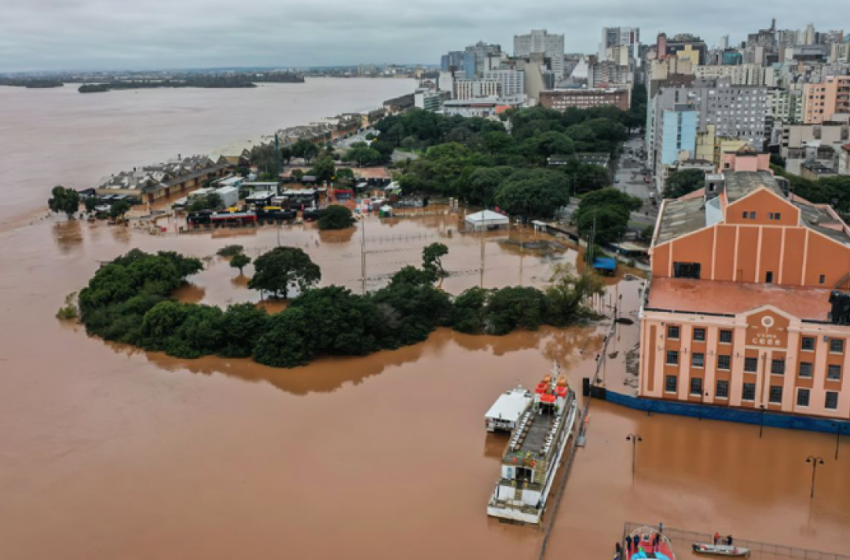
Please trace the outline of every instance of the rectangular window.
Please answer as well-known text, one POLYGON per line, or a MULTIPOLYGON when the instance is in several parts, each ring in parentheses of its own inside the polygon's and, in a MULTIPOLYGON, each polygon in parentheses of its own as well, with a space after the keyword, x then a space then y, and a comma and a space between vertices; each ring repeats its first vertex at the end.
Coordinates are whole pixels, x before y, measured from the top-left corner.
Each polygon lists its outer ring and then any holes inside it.
POLYGON ((841 369, 840 365, 830 364, 832 365, 828 365, 827 378, 828 380, 832 380, 839 381, 841 378, 841 369))
POLYGON ((744 371, 752 373, 757 372, 758 359, 754 357, 746 357, 744 365, 744 371))
POLYGON ((782 404, 782 398, 783 386, 770 386, 769 393, 769 402, 772 404, 782 404))
POLYGON ((830 339, 830 352, 835 353, 843 353, 844 347, 844 339, 830 339))
POLYGON ((781 218, 781 213, 777 212, 773 212, 769 213, 769 219, 772 220, 780 220, 781 218))
POLYGON ((727 371, 731 369, 731 355, 718 355, 717 364, 717 370, 725 370, 727 371))
POLYGON ((803 337, 802 342, 801 349, 805 351, 813 351, 815 347, 815 337, 803 337))
POLYGON ((721 330, 719 333, 719 342, 725 344, 730 344, 732 341, 732 331, 728 330, 721 330))
POLYGON ((666 365, 678 365, 679 361, 679 355, 678 351, 674 350, 668 350, 667 353, 666 365))
POLYGON ((724 380, 717 381, 716 394, 717 398, 721 398, 724 399, 728 398, 729 388, 729 382, 724 380))
POLYGON ((785 373, 785 361, 781 359, 771 359, 771 374, 782 375, 785 373))
POLYGON ((749 219, 754 220, 756 217, 756 213, 755 211, 751 211, 750 213, 749 211, 749 219))
POLYGON ((692 366, 696 368, 704 368, 704 353, 692 353, 692 366))
POLYGON ((819 284, 824 284, 825 282, 825 275, 820 275, 819 278, 819 284))
POLYGON ((671 393, 675 393, 677 390, 677 376, 672 375, 668 375, 665 379, 665 391, 671 393))
POLYGON ((810 362, 801 362, 799 366, 799 377, 804 378, 812 378, 813 364, 810 362))
POLYGON ((796 402, 797 406, 802 407, 808 407, 810 398, 810 390, 806 388, 799 388, 797 394, 797 398, 796 402))
POLYGON ((668 326, 667 333, 668 339, 672 339, 676 340, 679 339, 679 335, 680 331, 678 326, 668 326))
POLYGON ((837 410, 838 404, 838 392, 831 391, 827 391, 825 395, 825 408, 829 410, 837 410))
POLYGON ((770 284, 774 283, 773 282, 773 272, 771 271, 767 271, 765 277, 765 283, 770 284))
POLYGON ((755 392, 756 388, 754 383, 744 383, 743 386, 742 399, 746 401, 754 401, 755 397, 755 392))
POLYGON ((692 263, 674 262, 674 278, 680 278, 701 279, 701 263, 692 263))
POLYGON ((747 219, 748 217, 748 213, 749 212, 745 211, 743 213, 743 219, 747 219))
POLYGON ((694 332, 694 341, 703 342, 705 341, 706 336, 706 332, 704 328, 695 328, 693 332, 694 332))
POLYGON ((690 395, 702 395, 702 378, 691 378, 690 383, 690 395))

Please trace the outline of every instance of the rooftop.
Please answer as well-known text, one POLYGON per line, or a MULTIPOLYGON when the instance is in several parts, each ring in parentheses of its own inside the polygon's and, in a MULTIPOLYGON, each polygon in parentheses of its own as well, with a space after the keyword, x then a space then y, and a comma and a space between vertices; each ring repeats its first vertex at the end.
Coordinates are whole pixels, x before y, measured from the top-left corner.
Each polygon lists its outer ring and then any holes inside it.
POLYGON ((828 301, 831 289, 781 286, 774 284, 750 283, 656 277, 652 281, 646 308, 650 310, 665 310, 705 314, 736 315, 768 305, 772 306, 803 320, 816 321, 827 321, 831 307, 828 301))

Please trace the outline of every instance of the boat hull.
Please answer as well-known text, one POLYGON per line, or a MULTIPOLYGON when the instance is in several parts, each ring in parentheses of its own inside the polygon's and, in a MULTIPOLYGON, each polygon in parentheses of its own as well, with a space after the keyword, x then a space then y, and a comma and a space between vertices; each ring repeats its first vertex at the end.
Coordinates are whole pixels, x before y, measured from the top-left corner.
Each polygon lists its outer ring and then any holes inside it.
POLYGON ((538 524, 542 521, 542 517, 552 488, 562 463, 564 454, 573 435, 573 430, 578 412, 577 401, 573 399, 566 414, 565 429, 565 435, 558 449, 553 468, 549 474, 539 502, 539 507, 535 507, 519 502, 503 505, 499 504, 498 485, 491 498, 487 508, 488 516, 530 524, 538 524))
POLYGON ((750 553, 749 549, 726 545, 716 545, 704 543, 693 543, 693 552, 701 555, 725 557, 749 557, 750 553))

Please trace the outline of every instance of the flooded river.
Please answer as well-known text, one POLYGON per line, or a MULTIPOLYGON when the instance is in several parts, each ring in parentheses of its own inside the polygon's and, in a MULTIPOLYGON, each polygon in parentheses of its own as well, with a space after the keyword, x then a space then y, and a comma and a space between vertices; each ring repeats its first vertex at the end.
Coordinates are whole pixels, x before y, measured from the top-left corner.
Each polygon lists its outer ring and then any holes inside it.
POLYGON ((234 143, 257 139, 285 127, 307 124, 342 112, 365 111, 379 107, 384 100, 412 92, 417 81, 408 79, 368 79, 316 78, 301 84, 263 84, 251 89, 158 89, 79 94, 75 83, 59 88, 36 90, 14 87, 0 87, 0 151, 3 155, 4 171, 0 187, 0 228, 26 223, 32 212, 45 207, 51 188, 57 184, 78 189, 93 187, 100 178, 139 166, 160 162, 181 154, 208 154, 234 143))
MULTIPOLYGON (((259 299, 233 269, 213 254, 224 245, 238 241, 252 255, 281 243, 303 247, 322 268, 323 281, 361 290, 360 229, 328 235, 309 227, 266 228, 228 237, 209 233, 152 236, 132 229, 36 218, 33 224, 0 231, 0 428, 0 558, 22 560, 302 558, 537 559, 542 539, 540 530, 501 524, 485 517, 485 505, 494 485, 506 439, 485 434, 483 414, 499 393, 517 384, 533 385, 558 358, 576 388, 593 373, 609 323, 561 330, 547 328, 500 337, 470 336, 439 329, 425 343, 361 358, 323 359, 296 370, 271 369, 246 360, 181 360, 88 338, 80 327, 53 318, 66 294, 83 286, 101 263, 133 248, 178 251, 206 259, 207 268, 179 293, 180 299, 218 304, 259 299)), ((667 526, 844 553, 850 543, 850 438, 841 443, 839 462, 834 462, 835 437, 768 429, 760 440, 757 427, 643 414, 599 402, 591 403, 587 445, 579 450, 552 535, 547 558, 610 558, 625 521, 664 522, 667 526), (823 455, 814 501, 809 499, 811 471, 804 461, 807 455, 823 455), (632 486, 629 433, 641 434, 632 486)), ((576 261, 576 248, 546 254, 520 250, 501 235, 482 238, 459 235, 455 216, 366 220, 367 289, 378 287, 399 267, 419 262, 421 247, 437 240, 450 246, 444 288, 455 293, 471 286, 544 285, 554 263, 576 261)), ((610 388, 623 389, 625 356, 637 341, 637 326, 620 326, 606 349, 605 378, 610 388)), ((623 313, 635 316, 640 281, 610 280, 609 302, 623 294, 623 313)), ((679 557, 688 558, 689 543, 675 543, 679 557)))

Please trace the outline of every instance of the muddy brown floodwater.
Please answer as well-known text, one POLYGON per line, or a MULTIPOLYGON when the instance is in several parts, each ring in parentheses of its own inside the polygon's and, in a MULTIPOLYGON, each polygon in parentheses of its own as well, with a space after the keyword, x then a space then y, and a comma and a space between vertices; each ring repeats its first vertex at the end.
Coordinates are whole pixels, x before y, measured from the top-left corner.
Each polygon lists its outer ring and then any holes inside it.
MULTIPOLYGON (((542 531, 493 522, 485 513, 506 440, 484 431, 483 415, 498 394, 518 383, 531 386, 559 359, 576 389, 593 371, 611 323, 480 338, 438 329, 425 343, 361 358, 324 359, 294 370, 271 369, 246 360, 182 360, 89 338, 80 326, 53 318, 68 293, 82 288, 100 264, 136 247, 147 251, 174 250, 205 259, 207 268, 176 294, 181 300, 221 305, 250 300, 278 312, 283 304, 263 301, 215 250, 239 242, 253 256, 281 243, 303 247, 322 268, 323 281, 361 290, 361 228, 330 234, 302 226, 176 235, 168 222, 166 235, 152 236, 140 230, 44 218, 39 210, 54 183, 82 189, 109 173, 187 153, 206 152, 283 127, 309 122, 335 112, 367 109, 414 86, 409 80, 327 80, 292 85, 275 83, 251 90, 156 90, 85 96, 70 87, 40 91, 0 87, 0 148, 10 162, 0 186, 0 538, 0 560, 230 559, 537 559, 542 531)), ((610 558, 625 521, 664 522, 666 526, 844 553, 850 549, 850 437, 841 442, 839 462, 834 461, 834 436, 768 429, 760 440, 757 427, 643 414, 594 401, 591 405, 587 446, 579 450, 553 530, 547 558, 610 558), (814 500, 809 499, 808 455, 824 456, 814 500), (634 486, 627 433, 640 433, 634 486)), ((547 254, 518 249, 519 235, 460 236, 454 218, 431 217, 366 220, 366 289, 379 288, 401 266, 419 263, 422 247, 437 240, 450 246, 443 288, 455 294, 471 286, 545 285, 554 264, 577 261, 575 246, 547 254)), ((620 326, 606 349, 604 375, 609 388, 621 389, 634 378, 624 370, 625 355, 636 345, 638 326, 620 326)), ((635 318, 641 282, 607 278, 608 294, 596 307, 607 312, 622 294, 624 313, 635 318)), ((678 558, 688 558, 689 543, 676 543, 678 558)))
MULTIPOLYGON (((516 384, 533 385, 558 358, 578 389, 581 378, 592 374, 608 325, 521 332, 502 337, 468 336, 441 329, 422 344, 360 358, 320 360, 293 370, 267 368, 246 360, 182 360, 89 338, 80 327, 53 318, 66 293, 81 288, 101 263, 134 247, 211 257, 219 247, 238 241, 251 255, 281 243, 303 247, 323 269, 323 281, 360 289, 360 230, 325 235, 310 227, 265 228, 237 235, 202 233, 154 236, 132 229, 56 220, 1 233, 0 329, 0 559, 343 558, 536 558, 543 537, 540 530, 501 524, 487 517, 484 510, 497 474, 506 438, 485 433, 482 415, 499 393, 516 384)), ((843 461, 833 463, 833 437, 768 429, 761 441, 756 427, 641 414, 596 401, 591 406, 587 447, 579 451, 550 542, 549 558, 605 558, 627 521, 665 522, 668 526, 837 551, 846 549, 850 527, 849 443, 842 443, 843 461), (821 454, 829 461, 819 474, 817 498, 810 502, 806 455, 821 454), (624 436, 640 432, 635 486, 631 486, 630 451, 624 436)), ((454 218, 434 217, 366 221, 368 288, 376 288, 401 266, 418 263, 422 246, 438 240, 450 245, 444 287, 454 293, 479 283, 482 238, 457 235, 454 218)), ((492 235, 484 239, 484 285, 545 284, 554 263, 575 261, 576 249, 546 255, 520 250, 492 235)), ((218 304, 259 299, 224 261, 214 256, 179 296, 185 300, 218 304)), ((637 341, 637 326, 621 326, 607 348, 605 374, 608 386, 619 389, 627 378, 622 359, 637 341)), ((608 301, 622 293, 625 313, 635 317, 641 281, 610 280, 608 301)))

